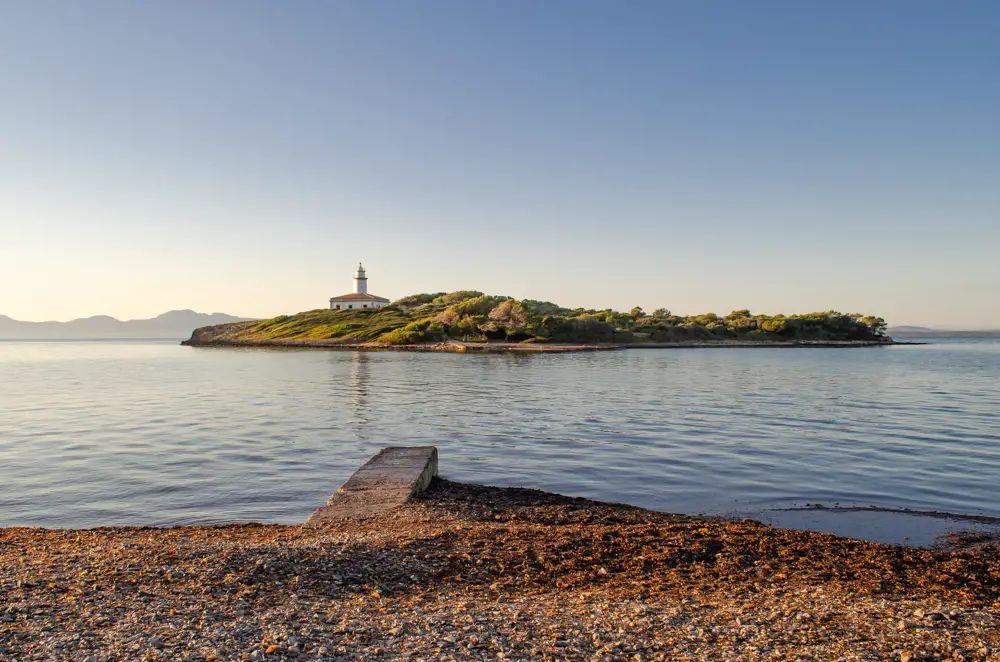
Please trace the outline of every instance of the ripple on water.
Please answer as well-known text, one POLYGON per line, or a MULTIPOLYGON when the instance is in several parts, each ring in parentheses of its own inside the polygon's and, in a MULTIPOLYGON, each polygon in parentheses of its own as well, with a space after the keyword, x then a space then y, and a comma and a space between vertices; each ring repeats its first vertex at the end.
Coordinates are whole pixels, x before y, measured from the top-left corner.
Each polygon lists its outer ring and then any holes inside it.
MULTIPOLYGON (((302 520, 377 449, 391 444, 435 444, 442 449, 441 471, 453 479, 533 487, 668 510, 763 517, 772 508, 812 503, 868 505, 1000 516, 994 485, 1000 484, 1000 343, 841 350, 654 350, 550 356, 471 356, 426 354, 201 350, 167 343, 0 343, 0 525, 76 526, 302 520)), ((851 518, 814 514, 819 526, 839 526, 851 518)))

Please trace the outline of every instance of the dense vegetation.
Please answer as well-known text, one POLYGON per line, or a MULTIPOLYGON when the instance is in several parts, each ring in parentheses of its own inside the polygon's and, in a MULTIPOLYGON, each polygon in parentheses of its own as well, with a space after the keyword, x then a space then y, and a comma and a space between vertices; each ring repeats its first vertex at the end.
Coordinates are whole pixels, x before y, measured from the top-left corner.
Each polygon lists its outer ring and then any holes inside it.
POLYGON ((609 310, 566 309, 549 302, 486 295, 476 290, 408 296, 380 309, 331 310, 322 309, 260 321, 231 325, 230 339, 242 341, 293 339, 306 340, 336 340, 351 343, 372 342, 387 345, 396 345, 449 340, 469 341, 504 340, 516 342, 609 343, 735 340, 788 341, 876 341, 885 339, 886 325, 881 318, 829 311, 798 315, 754 315, 748 310, 735 311, 723 317, 711 313, 693 316, 678 316, 663 308, 647 313, 637 307, 626 313, 609 310))

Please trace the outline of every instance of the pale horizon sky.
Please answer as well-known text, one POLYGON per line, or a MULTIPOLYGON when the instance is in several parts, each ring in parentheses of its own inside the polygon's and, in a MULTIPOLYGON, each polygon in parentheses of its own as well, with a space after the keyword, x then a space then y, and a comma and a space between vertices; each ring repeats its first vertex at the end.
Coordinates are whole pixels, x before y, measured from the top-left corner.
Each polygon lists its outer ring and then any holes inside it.
POLYGON ((146 318, 177 308, 263 318, 323 307, 329 297, 349 291, 358 260, 368 267, 370 292, 394 299, 412 293, 470 289, 591 308, 665 307, 682 314, 749 309, 766 314, 835 310, 881 315, 892 325, 912 324, 942 328, 1000 328, 1000 3, 991 0, 804 3, 791 0, 735 1, 436 1, 234 0, 140 3, 123 0, 0 2, 0 314, 28 321, 64 320, 104 313, 121 319, 146 318))

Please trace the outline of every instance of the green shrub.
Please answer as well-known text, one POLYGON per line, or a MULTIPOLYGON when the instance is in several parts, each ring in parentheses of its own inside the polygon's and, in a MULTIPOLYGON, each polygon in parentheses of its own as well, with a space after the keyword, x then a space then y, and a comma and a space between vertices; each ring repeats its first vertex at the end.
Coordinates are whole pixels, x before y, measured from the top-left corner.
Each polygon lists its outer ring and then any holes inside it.
POLYGON ((432 302, 438 304, 449 305, 468 299, 478 298, 484 296, 482 292, 470 290, 464 290, 440 295, 434 298, 432 302))
POLYGON ((377 342, 388 345, 398 345, 437 341, 446 339, 444 328, 439 322, 428 320, 421 321, 412 323, 387 333, 378 338, 377 342))

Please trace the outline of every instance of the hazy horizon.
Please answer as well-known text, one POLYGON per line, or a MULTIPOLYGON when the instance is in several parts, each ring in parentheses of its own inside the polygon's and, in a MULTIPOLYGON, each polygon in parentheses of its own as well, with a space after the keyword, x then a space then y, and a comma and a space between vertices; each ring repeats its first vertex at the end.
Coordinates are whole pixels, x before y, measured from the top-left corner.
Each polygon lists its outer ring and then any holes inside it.
POLYGON ((166 316, 172 313, 192 313, 196 315, 226 315, 234 317, 244 317, 244 316, 228 313, 225 311, 198 311, 187 308, 185 309, 176 309, 162 312, 151 316, 139 318, 122 318, 103 313, 99 313, 66 319, 59 320, 55 319, 38 319, 34 320, 18 319, 0 312, 0 318, 8 318, 18 322, 22 322, 34 324, 56 323, 63 324, 70 322, 95 318, 110 318, 121 322, 140 321, 147 321, 166 316))
MULTIPOLYGON (((277 316, 278 315, 267 315, 259 317, 242 315, 238 313, 232 313, 225 311, 198 311, 190 309, 175 309, 147 317, 139 318, 121 318, 101 313, 62 320, 49 319, 41 320, 27 320, 15 318, 0 312, 0 318, 9 318, 16 322, 35 324, 45 324, 49 323, 64 324, 71 322, 91 319, 97 317, 107 317, 120 322, 137 322, 153 320, 170 313, 189 312, 199 315, 215 316, 222 315, 247 319, 265 319, 277 316)), ((888 328, 899 327, 924 328, 937 331, 1000 331, 1000 328, 982 327, 950 327, 936 326, 930 327, 911 324, 894 324, 890 323, 888 328)), ((818 312, 824 309, 814 311, 751 311, 763 314, 775 314, 782 312, 789 314, 803 314, 809 312, 818 312)), ((721 315, 721 311, 700 311, 703 313, 714 312, 721 315)), ((652 313, 653 308, 646 311, 652 313)))
POLYGON ((0 158, 0 314, 22 321, 65 321, 103 313, 121 320, 150 318, 176 308, 262 318, 323 307, 328 297, 347 292, 358 260, 369 269, 369 291, 393 299, 414 293, 471 289, 586 308, 666 307, 682 315, 749 308, 756 313, 801 313, 830 309, 883 316, 890 324, 962 330, 1000 328, 1000 150, 999 5, 988 1, 807 4, 786 0, 761 3, 456 2, 274 3, 257 0, 167 4, 51 1, 0 6, 0 123, 8 130, 0 158))

